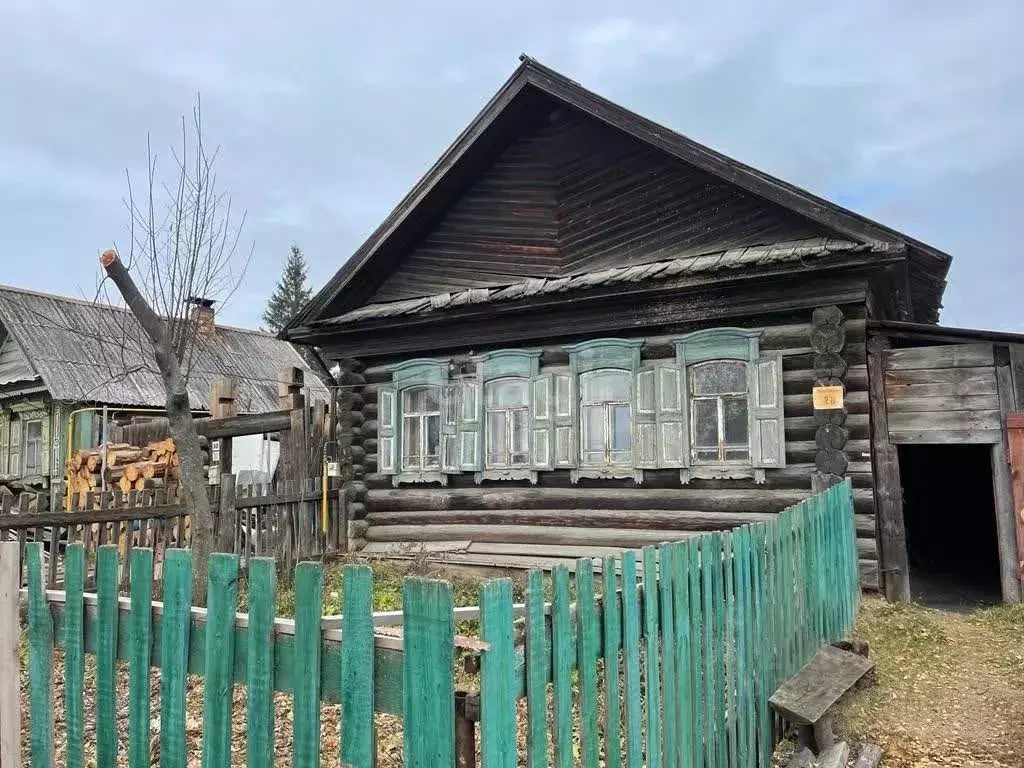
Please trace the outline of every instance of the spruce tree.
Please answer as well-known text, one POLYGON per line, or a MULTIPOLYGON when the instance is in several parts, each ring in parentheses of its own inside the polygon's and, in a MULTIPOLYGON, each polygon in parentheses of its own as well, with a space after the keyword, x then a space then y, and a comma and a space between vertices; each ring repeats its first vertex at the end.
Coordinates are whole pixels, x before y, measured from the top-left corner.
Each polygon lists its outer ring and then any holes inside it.
POLYGON ((306 285, 308 267, 300 248, 292 244, 284 268, 283 274, 268 302, 263 318, 266 328, 274 332, 280 331, 295 314, 308 302, 312 295, 312 289, 306 285))

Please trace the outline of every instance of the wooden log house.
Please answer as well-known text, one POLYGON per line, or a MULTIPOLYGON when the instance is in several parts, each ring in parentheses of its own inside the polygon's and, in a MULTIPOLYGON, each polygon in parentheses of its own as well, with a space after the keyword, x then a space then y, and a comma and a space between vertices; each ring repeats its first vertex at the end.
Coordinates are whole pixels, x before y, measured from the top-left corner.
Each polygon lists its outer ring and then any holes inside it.
MULTIPOLYGON (((899 445, 938 441, 962 446, 977 436, 992 454, 997 503, 1004 503, 1002 413, 1017 406, 1003 387, 1000 340, 938 329, 938 319, 950 255, 709 149, 612 103, 526 56, 517 70, 414 188, 286 329, 283 338, 316 346, 342 369, 341 435, 353 469, 346 488, 352 518, 365 521, 366 552, 397 554, 423 548, 455 563, 499 567, 544 565, 762 520, 844 477, 852 479, 862 583, 897 597, 909 595, 908 546, 901 502, 899 445)), ((1018 575, 1006 551, 989 555, 1003 564, 1003 597, 1015 599, 1018 575)))

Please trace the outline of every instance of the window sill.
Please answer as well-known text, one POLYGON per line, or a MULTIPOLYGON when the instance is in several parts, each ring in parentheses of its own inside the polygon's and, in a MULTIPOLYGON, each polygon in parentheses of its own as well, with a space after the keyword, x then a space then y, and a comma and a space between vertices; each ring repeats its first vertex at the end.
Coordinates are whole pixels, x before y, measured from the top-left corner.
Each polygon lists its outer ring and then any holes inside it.
POLYGON ((638 484, 643 484, 644 470, 631 467, 583 467, 571 470, 570 481, 575 484, 581 479, 631 479, 638 484))
POLYGON ((475 481, 479 486, 484 480, 501 481, 529 480, 531 484, 536 485, 538 481, 538 475, 536 471, 527 469, 487 469, 481 472, 476 472, 474 476, 475 481))
POLYGON ((692 479, 715 480, 753 479, 756 484, 764 484, 766 480, 764 469, 741 464, 703 464, 680 469, 680 480, 683 485, 688 485, 692 479))
POLYGON ((439 483, 445 487, 448 483, 447 475, 439 470, 435 471, 405 471, 393 476, 393 486, 398 486, 404 484, 429 483, 439 483))

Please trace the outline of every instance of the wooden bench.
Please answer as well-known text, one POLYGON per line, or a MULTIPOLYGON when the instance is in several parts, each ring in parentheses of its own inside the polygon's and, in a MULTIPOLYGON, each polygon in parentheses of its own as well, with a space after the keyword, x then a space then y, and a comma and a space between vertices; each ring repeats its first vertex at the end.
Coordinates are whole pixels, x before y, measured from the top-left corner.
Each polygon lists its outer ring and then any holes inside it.
POLYGON ((770 698, 771 705, 784 719, 798 727, 800 745, 808 747, 816 753, 829 749, 834 743, 831 721, 831 708, 840 698, 874 668, 874 663, 864 656, 832 646, 825 646, 818 651, 808 664, 782 684, 770 698))

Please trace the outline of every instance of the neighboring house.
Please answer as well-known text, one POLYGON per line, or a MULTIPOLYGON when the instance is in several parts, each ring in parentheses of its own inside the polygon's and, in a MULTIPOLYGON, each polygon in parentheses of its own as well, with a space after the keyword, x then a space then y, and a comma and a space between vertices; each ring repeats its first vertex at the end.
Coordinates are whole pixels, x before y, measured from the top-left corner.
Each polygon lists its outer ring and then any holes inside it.
MULTIPOLYGON (((0 475, 11 475, 41 488, 53 487, 62 477, 70 430, 71 448, 96 445, 101 441, 103 405, 110 421, 125 423, 161 417, 166 396, 151 351, 131 313, 123 308, 0 285, 0 475)), ((189 372, 188 386, 191 404, 197 414, 208 413, 211 384, 221 377, 233 377, 237 386, 237 409, 240 414, 279 410, 277 377, 283 368, 301 367, 314 399, 328 400, 327 389, 294 346, 263 332, 216 325, 211 301, 194 303, 198 330, 189 372)), ((236 472, 267 458, 270 446, 250 445, 240 438, 233 453, 243 460, 235 464, 236 472)))
POLYGON ((281 337, 317 347, 342 369, 338 381, 348 385, 354 480, 349 483, 350 515, 367 518, 369 552, 401 552, 425 543, 451 561, 475 565, 544 565, 757 521, 840 479, 852 479, 862 579, 896 597, 909 595, 907 523, 941 532, 939 544, 911 530, 909 546, 939 547, 937 561, 978 563, 975 575, 1010 601, 1019 593, 1004 425, 1005 411, 1024 404, 1024 337, 937 327, 950 255, 702 146, 584 89, 531 59, 527 59, 417 185, 285 330, 281 337), (970 465, 959 478, 975 497, 969 525, 938 495, 902 508, 900 471, 934 481, 970 465), (938 446, 951 452, 940 460, 914 461, 917 451, 938 446))

